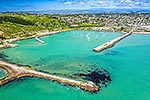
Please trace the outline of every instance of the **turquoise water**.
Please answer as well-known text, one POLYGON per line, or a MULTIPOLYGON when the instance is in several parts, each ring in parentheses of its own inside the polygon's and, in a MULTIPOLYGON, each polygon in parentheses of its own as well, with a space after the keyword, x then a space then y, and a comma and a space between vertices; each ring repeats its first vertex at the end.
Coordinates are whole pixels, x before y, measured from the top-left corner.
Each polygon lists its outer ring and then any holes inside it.
POLYGON ((39 70, 47 71, 47 72, 79 80, 81 80, 80 77, 75 77, 74 73, 86 73, 90 70, 95 70, 99 68, 103 68, 107 70, 111 74, 112 82, 106 87, 102 87, 98 93, 92 93, 86 92, 75 87, 64 86, 60 84, 53 82, 41 79, 35 78, 27 78, 15 81, 4 86, 0 88, 0 96, 2 100, 19 100, 25 98, 22 100, 43 100, 47 99, 56 100, 68 100, 72 99, 77 100, 85 100, 83 99, 92 100, 121 100, 119 99, 126 100, 150 100, 150 95, 149 97, 150 91, 150 66, 149 68, 150 63, 149 60, 150 56, 149 52, 150 48, 150 35, 146 35, 134 34, 125 39, 119 43, 114 47, 110 49, 100 53, 93 53, 93 48, 105 42, 123 34, 120 33, 116 33, 89 31, 69 31, 64 33, 52 35, 40 38, 47 44, 40 44, 34 39, 18 41, 19 47, 2 50, 0 52, 2 58, 16 63, 25 65, 29 65, 39 70), (86 34, 88 34, 91 40, 86 39, 86 34))
POLYGON ((6 75, 7 74, 6 71, 1 68, 0 69, 0 79, 3 79, 6 75))

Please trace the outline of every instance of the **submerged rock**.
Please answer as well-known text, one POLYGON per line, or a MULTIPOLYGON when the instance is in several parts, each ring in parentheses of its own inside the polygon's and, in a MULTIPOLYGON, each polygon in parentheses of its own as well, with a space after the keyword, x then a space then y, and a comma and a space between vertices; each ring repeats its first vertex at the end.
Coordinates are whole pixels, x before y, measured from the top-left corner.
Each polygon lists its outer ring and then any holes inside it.
POLYGON ((105 55, 119 55, 119 52, 118 51, 108 50, 109 51, 105 52, 105 55))
POLYGON ((6 59, 8 56, 3 53, 0 53, 0 58, 2 59, 6 59))
POLYGON ((106 87, 108 83, 110 83, 112 80, 110 76, 110 73, 106 70, 95 70, 97 71, 93 71, 86 73, 79 73, 73 74, 80 77, 85 80, 91 81, 96 84, 99 85, 104 85, 106 87))

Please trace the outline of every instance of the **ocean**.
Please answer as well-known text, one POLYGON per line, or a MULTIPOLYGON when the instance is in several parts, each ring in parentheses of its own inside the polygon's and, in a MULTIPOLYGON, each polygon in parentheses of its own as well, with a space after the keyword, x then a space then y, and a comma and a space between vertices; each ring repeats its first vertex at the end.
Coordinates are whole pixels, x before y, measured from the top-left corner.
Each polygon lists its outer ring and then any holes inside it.
POLYGON ((69 99, 78 100, 125 100, 150 100, 150 76, 150 64, 149 60, 150 56, 149 51, 150 53, 150 35, 142 34, 133 34, 121 41, 112 48, 99 53, 93 52, 93 48, 102 44, 114 38, 122 35, 122 33, 116 32, 103 32, 91 31, 75 30, 73 31, 61 32, 61 33, 53 35, 41 37, 40 39, 44 41, 47 44, 40 44, 37 40, 33 39, 24 40, 16 42, 19 46, 15 48, 11 48, 5 49, 0 50, 0 58, 15 63, 23 65, 27 65, 39 70, 45 71, 52 74, 77 80, 83 81, 87 81, 88 79, 78 75, 84 74, 88 74, 92 72, 101 72, 109 74, 111 78, 111 81, 105 83, 107 84, 101 82, 96 84, 100 85, 100 91, 96 93, 91 93, 80 89, 76 87, 66 86, 65 85, 43 79, 36 78, 32 77, 22 78, 12 82, 0 87, 0 100, 44 100, 48 99, 53 100, 71 100, 69 99), (86 37, 88 33, 89 38, 86 37))

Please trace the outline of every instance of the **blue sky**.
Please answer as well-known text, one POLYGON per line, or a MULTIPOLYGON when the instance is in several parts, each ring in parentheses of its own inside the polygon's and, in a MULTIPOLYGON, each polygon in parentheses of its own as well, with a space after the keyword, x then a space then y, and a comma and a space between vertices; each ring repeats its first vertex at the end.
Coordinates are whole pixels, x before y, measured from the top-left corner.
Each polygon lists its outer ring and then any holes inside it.
POLYGON ((0 0, 0 11, 32 11, 47 10, 51 10, 68 9, 82 9, 99 8, 146 8, 150 9, 150 0, 0 0))

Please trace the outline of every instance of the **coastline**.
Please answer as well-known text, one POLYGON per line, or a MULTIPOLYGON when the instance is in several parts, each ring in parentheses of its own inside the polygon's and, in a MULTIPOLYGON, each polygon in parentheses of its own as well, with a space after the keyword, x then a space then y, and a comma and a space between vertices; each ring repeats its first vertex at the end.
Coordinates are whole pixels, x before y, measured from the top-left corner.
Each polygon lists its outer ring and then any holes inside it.
MULTIPOLYGON (((76 28, 78 29, 74 28, 72 29, 66 29, 54 31, 49 32, 48 30, 42 30, 36 33, 38 34, 27 37, 17 38, 5 40, 2 40, 8 43, 8 45, 4 44, 0 45, 0 49, 4 48, 15 47, 16 47, 17 44, 14 45, 10 43, 22 40, 31 39, 37 37, 43 37, 44 36, 57 34, 61 32, 69 31, 74 30, 91 30, 93 29, 83 28, 76 28)), ((134 32, 131 34, 145 34, 150 35, 150 32, 134 32)), ((126 32, 120 31, 123 33, 128 33, 126 32)), ((98 30, 92 30, 95 31, 100 31, 98 30)))
POLYGON ((41 37, 49 35, 57 34, 61 32, 69 31, 72 29, 65 29, 67 30, 63 29, 65 30, 61 30, 49 32, 48 30, 40 31, 36 33, 38 34, 27 37, 17 38, 5 40, 2 41, 9 43, 8 44, 4 44, 0 45, 0 49, 5 48, 7 48, 12 47, 7 45, 14 45, 10 43, 22 40, 31 39, 37 37, 41 37))
POLYGON ((146 34, 150 35, 150 32, 133 32, 133 34, 146 34))

